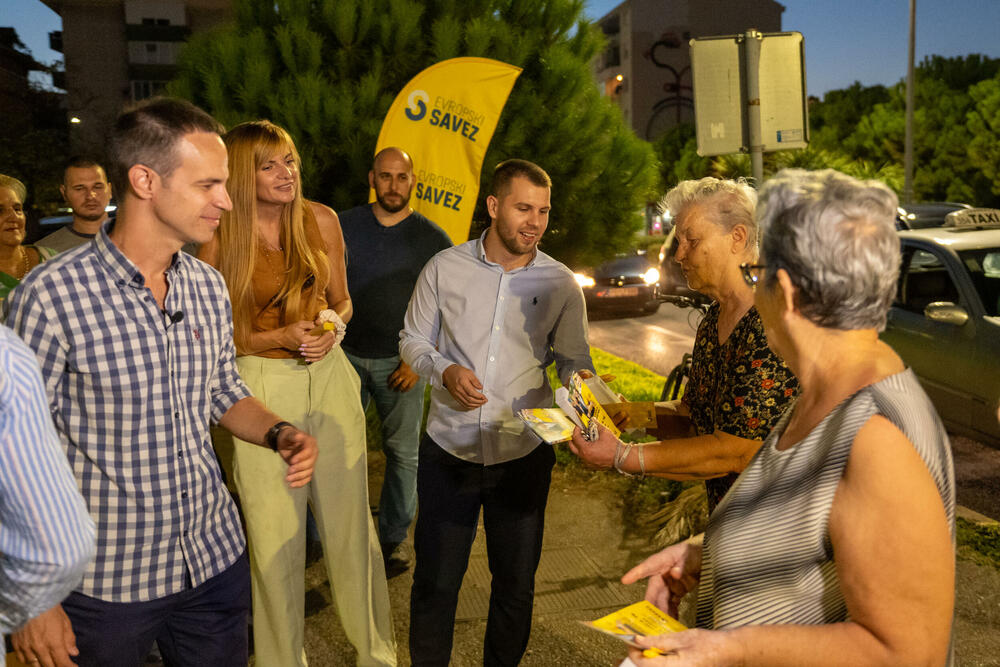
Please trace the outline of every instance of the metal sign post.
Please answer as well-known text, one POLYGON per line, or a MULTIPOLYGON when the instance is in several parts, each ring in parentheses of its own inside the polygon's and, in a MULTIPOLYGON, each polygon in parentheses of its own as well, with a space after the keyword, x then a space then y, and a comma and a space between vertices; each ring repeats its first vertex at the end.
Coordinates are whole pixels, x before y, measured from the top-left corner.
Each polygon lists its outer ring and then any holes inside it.
POLYGON ((744 33, 742 43, 743 61, 746 67, 746 123, 751 161, 752 176, 756 185, 763 182, 763 146, 761 134, 760 65, 761 46, 763 34, 755 30, 749 30, 744 33))

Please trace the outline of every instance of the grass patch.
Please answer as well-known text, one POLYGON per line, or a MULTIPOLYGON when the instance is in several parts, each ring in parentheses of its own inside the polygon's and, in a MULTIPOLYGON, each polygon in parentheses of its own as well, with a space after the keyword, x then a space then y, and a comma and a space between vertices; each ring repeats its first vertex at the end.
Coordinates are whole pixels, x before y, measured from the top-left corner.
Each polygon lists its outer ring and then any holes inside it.
POLYGON ((978 524, 959 518, 956 522, 957 553, 960 558, 978 563, 982 565, 990 565, 1000 570, 1000 524, 993 523, 987 524, 978 524))
MULTIPOLYGON (((595 368, 600 375, 612 374, 616 378, 608 384, 612 390, 623 395, 631 401, 657 401, 666 378, 639 365, 592 346, 591 353, 595 368)), ((626 481, 625 502, 630 513, 638 514, 653 511, 675 498, 686 487, 683 483, 655 477, 640 479, 634 478, 626 481)), ((555 447, 557 464, 569 469, 583 469, 579 459, 570 452, 566 446, 555 447)), ((553 390, 561 386, 553 365, 546 370, 553 390)), ((654 439, 649 436, 633 439, 627 437, 623 440, 640 441, 650 441, 654 439)), ((617 474, 612 471, 598 474, 617 474)))

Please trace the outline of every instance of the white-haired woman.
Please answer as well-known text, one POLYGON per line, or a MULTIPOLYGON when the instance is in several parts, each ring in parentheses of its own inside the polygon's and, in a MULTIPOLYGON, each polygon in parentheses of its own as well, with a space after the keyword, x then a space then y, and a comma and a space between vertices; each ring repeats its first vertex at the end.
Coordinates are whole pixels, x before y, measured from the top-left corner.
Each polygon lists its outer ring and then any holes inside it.
POLYGON ((643 641, 670 654, 647 660, 636 650, 631 657, 638 665, 940 665, 949 663, 954 589, 954 484, 949 442, 939 419, 912 371, 878 338, 895 292, 900 256, 893 224, 897 197, 879 182, 861 182, 834 171, 785 170, 766 183, 761 193, 762 264, 744 267, 771 345, 800 380, 800 395, 712 515, 702 545, 683 543, 663 550, 624 575, 625 583, 650 576, 646 598, 670 611, 699 578, 698 629, 643 641))
POLYGON ((699 326, 695 341, 689 381, 682 400, 658 407, 658 415, 666 428, 657 432, 664 442, 629 448, 605 430, 596 442, 587 442, 577 433, 571 446, 572 451, 591 466, 615 468, 621 472, 650 474, 679 480, 706 479, 709 509, 713 510, 760 445, 794 395, 798 382, 768 347, 761 321, 753 302, 753 291, 742 279, 740 264, 755 262, 757 257, 756 192, 744 181, 723 180, 709 177, 680 183, 665 196, 664 204, 675 220, 678 243, 675 260, 681 265, 690 287, 716 300, 699 326))

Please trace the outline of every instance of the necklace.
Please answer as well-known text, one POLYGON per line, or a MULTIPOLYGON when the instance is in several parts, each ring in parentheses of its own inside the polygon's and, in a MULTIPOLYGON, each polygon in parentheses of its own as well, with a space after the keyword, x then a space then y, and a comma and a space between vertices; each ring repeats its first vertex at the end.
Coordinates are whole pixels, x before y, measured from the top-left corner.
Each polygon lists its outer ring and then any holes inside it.
POLYGON ((19 246, 21 254, 22 260, 22 269, 21 273, 20 278, 23 278, 27 273, 29 269, 29 265, 28 254, 24 246, 19 246))

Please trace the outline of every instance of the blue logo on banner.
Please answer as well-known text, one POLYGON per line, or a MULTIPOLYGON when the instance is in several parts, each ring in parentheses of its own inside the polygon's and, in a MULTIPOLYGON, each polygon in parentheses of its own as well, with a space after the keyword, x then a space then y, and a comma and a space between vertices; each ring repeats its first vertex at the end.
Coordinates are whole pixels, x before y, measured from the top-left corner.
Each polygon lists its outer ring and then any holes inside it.
POLYGON ((424 90, 414 90, 409 95, 407 101, 407 109, 404 111, 407 118, 413 121, 419 121, 426 115, 427 109, 427 103, 429 100, 429 96, 424 90))

